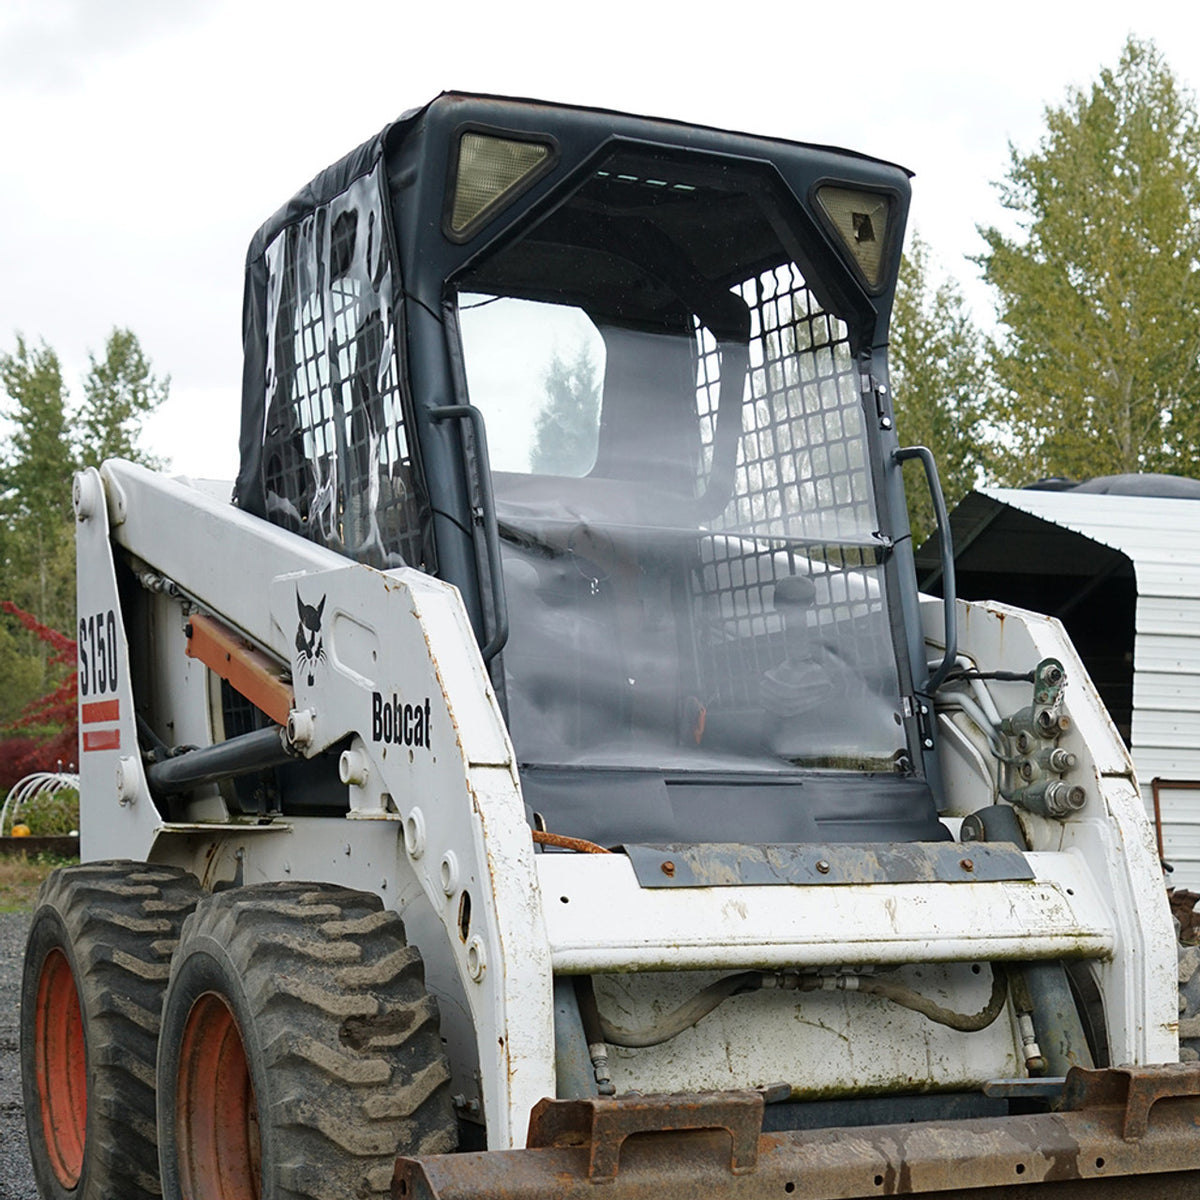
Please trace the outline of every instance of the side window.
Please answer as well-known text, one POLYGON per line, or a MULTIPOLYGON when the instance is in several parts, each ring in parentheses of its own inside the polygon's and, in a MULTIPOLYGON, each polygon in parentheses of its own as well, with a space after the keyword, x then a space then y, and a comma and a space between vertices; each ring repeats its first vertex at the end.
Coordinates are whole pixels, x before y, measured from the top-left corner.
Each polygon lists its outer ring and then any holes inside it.
POLYGON ((598 448, 602 389, 605 366, 605 345, 599 331, 583 311, 572 306, 471 293, 459 295, 459 319, 470 400, 484 413, 492 469, 505 473, 585 477, 595 466, 598 448))
POLYGON ((381 567, 412 565, 432 570, 422 516, 425 511, 403 412, 398 339, 393 317, 393 265, 384 227, 382 192, 378 167, 354 182, 341 195, 283 230, 265 251, 268 270, 266 389, 263 466, 267 513, 270 520, 351 557, 381 567))

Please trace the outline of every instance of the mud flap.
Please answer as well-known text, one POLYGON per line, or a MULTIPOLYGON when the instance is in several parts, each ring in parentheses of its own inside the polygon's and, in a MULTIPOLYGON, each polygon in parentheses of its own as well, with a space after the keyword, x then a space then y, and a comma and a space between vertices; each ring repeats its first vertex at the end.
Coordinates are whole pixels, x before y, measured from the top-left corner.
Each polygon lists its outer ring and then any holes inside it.
POLYGON ((758 1091, 540 1102, 532 1114, 527 1149, 397 1159, 392 1188, 392 1200, 604 1200, 757 1200, 776 1196, 794 1200, 841 1200, 894 1195, 939 1195, 974 1200, 1045 1196, 1047 1200, 1161 1200, 1200 1196, 1200 1063, 1096 1070, 1073 1069, 1066 1080, 1059 1111, 1019 1116, 762 1134, 763 1096, 758 1091))

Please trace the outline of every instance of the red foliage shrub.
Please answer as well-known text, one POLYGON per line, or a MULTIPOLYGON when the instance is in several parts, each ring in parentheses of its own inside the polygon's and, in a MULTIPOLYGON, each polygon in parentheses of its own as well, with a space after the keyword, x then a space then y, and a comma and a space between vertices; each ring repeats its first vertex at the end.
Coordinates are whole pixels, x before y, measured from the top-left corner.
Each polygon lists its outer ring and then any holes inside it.
POLYGON ((71 670, 54 689, 30 702, 10 726, 14 731, 48 725, 62 726, 61 731, 41 740, 27 734, 10 737, 0 743, 0 787, 5 791, 26 774, 39 771, 74 770, 78 755, 77 672, 74 668, 77 648, 74 640, 40 622, 31 614, 9 601, 0 601, 0 610, 14 617, 52 650, 49 661, 52 665, 69 666, 71 670))

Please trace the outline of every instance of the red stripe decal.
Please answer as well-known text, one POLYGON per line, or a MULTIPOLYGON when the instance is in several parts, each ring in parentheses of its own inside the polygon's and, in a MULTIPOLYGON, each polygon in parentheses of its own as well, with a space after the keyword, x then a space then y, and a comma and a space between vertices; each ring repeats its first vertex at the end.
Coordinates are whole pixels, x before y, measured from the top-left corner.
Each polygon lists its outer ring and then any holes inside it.
POLYGON ((119 749, 121 744, 120 733, 119 729, 92 731, 84 731, 83 736, 83 751, 110 750, 119 749))
POLYGON ((115 721, 119 720, 119 699, 109 700, 82 704, 81 719, 84 724, 115 721))

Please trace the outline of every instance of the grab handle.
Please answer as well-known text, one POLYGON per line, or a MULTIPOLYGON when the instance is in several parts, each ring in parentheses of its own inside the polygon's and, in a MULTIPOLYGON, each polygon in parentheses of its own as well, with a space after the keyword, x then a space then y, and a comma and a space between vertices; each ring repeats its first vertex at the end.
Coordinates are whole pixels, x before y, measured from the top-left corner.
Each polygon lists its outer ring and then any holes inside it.
POLYGON ((933 453, 925 446, 912 446, 895 449, 892 459, 898 463, 916 458, 921 461, 934 507, 940 544, 945 634, 945 652, 942 662, 929 676, 921 692, 931 697, 941 685, 954 665, 957 657, 957 622, 954 559, 949 520, 933 453))

